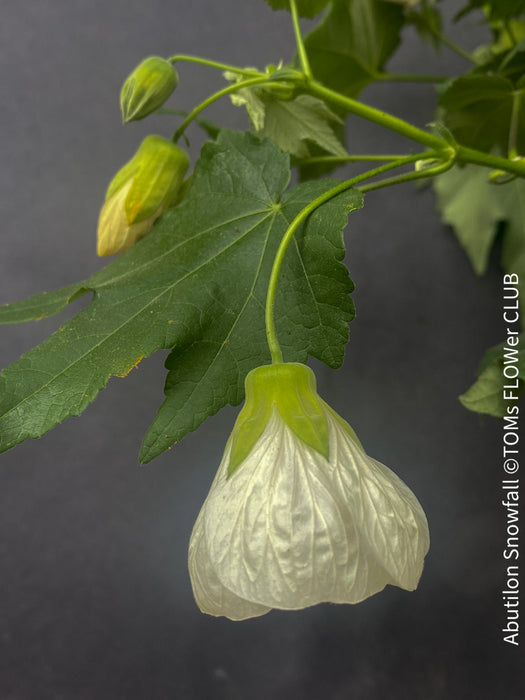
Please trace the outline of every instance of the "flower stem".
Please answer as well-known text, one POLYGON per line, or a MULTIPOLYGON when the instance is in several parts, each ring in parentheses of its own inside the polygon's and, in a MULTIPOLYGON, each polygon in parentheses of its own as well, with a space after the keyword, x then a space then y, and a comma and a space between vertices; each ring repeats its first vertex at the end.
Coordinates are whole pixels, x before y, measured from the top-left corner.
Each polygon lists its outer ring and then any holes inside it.
POLYGON ((401 175, 380 180, 377 182, 358 188, 363 194, 394 185, 430 177, 434 177, 443 173, 450 169, 455 164, 455 158, 451 157, 450 159, 437 165, 422 170, 405 173, 401 175))
POLYGON ((319 156, 301 159, 300 165, 309 165, 321 163, 331 163, 335 164, 340 163, 363 162, 378 162, 395 161, 404 158, 406 154, 389 155, 385 154, 367 154, 365 155, 330 156, 319 156))
POLYGON ((469 52, 444 35, 437 31, 433 31, 433 34, 446 46, 454 52, 466 59, 468 61, 476 65, 477 65, 477 62, 473 55, 469 52))
POLYGON ((232 94, 244 88, 269 82, 267 76, 258 77, 249 79, 228 86, 213 94, 192 110, 188 116, 184 120, 175 132, 172 138, 173 142, 177 142, 182 135, 189 124, 206 108, 214 102, 227 95, 232 94))
POLYGON ((264 75, 259 71, 252 68, 241 68, 220 62, 190 55, 181 54, 177 54, 168 58, 167 61, 172 63, 183 62, 188 62, 216 68, 223 71, 227 71, 250 77, 255 77, 264 75))
POLYGON ((296 3, 296 0, 290 0, 290 7, 296 41, 301 67, 303 72, 308 79, 311 79, 313 75, 311 69, 306 51, 299 24, 299 20, 296 3))
MULTIPOLYGON (((319 207, 334 197, 359 183, 393 169, 421 160, 439 158, 439 153, 435 151, 427 152, 402 157, 361 174, 334 187, 318 197, 301 210, 288 227, 281 241, 274 260, 270 276, 267 294, 265 312, 265 319, 267 340, 273 364, 283 363, 283 355, 276 334, 274 314, 275 301, 278 279, 285 253, 295 233, 304 221, 319 207)), ((449 160, 454 161, 452 156, 449 160)), ((419 172, 418 176, 423 177, 419 172)))

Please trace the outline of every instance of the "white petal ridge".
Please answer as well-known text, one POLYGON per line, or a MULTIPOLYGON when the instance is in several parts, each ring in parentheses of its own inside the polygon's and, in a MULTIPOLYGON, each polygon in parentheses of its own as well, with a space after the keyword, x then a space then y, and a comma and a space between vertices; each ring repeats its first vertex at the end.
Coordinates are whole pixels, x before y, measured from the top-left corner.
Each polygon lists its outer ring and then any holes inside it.
POLYGON ((202 611, 239 620, 263 614, 271 608, 297 609, 323 602, 356 603, 383 589, 389 583, 411 590, 417 586, 429 544, 427 520, 415 496, 392 471, 367 455, 351 436, 342 420, 324 403, 329 431, 329 460, 297 438, 274 410, 263 433, 248 456, 231 477, 227 478, 230 442, 191 536, 189 562, 194 595, 202 611))

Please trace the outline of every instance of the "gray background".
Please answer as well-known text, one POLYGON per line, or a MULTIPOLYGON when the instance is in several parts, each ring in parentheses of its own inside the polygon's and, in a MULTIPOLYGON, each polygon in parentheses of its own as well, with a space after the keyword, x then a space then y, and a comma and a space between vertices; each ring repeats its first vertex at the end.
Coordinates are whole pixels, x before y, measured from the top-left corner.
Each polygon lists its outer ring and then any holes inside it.
MULTIPOLYGON (((317 366, 320 393, 353 425, 370 454, 392 467, 414 490, 428 514, 432 543, 420 587, 414 594, 391 588, 356 606, 321 605, 301 612, 273 612, 257 620, 238 623, 202 616, 193 601, 186 565, 188 539, 238 409, 228 408, 147 467, 138 467, 139 444, 162 398, 164 352, 147 359, 125 381, 113 379, 81 418, 69 420, 38 441, 29 441, 0 458, 0 700, 220 699, 363 699, 518 698, 517 651, 501 642, 504 522, 500 502, 500 425, 463 410, 456 398, 473 380, 475 368, 485 348, 501 339, 500 299, 501 277, 494 259, 489 275, 477 280, 450 230, 439 224, 431 191, 405 186, 369 195, 365 210, 354 215, 347 231, 348 264, 356 285, 357 320, 353 321, 345 365, 338 373, 317 366)), ((151 0, 42 0, 38 2, 2 1, 0 29, 0 68, 3 99, 0 120, 0 202, 1 212, 0 303, 83 279, 105 263, 95 258, 95 226, 107 183, 148 131, 171 135, 173 122, 166 116, 122 128, 118 108, 119 85, 132 67, 147 54, 194 53, 237 64, 262 65, 291 57, 292 33, 286 14, 272 12, 262 0, 151 0)), ((382 85, 367 90, 363 98, 423 126, 431 118, 433 87, 382 85)), ((465 61, 445 51, 439 59, 408 30, 406 44, 391 65, 396 70, 451 73, 464 70, 465 61)), ((72 313, 70 309, 58 318, 0 330, 0 365, 5 366, 41 340, 72 313)), ((223 84, 213 69, 183 66, 173 106, 190 107, 223 84)), ((411 145, 353 118, 347 139, 354 152, 403 150, 411 145)), ((232 127, 245 128, 245 116, 224 101, 206 115, 232 127)), ((202 142, 200 132, 190 130, 194 161, 202 142)), ((483 31, 475 28, 470 48, 484 39, 483 31)))

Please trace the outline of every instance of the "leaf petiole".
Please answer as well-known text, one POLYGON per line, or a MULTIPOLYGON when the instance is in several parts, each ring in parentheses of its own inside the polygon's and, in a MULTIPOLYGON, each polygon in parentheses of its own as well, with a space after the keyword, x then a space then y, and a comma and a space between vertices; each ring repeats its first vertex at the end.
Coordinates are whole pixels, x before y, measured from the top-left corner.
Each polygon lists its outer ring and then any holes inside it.
POLYGON ((468 51, 446 36, 433 26, 429 26, 428 28, 435 38, 437 39, 451 50, 464 58, 475 65, 479 65, 473 54, 468 51))
POLYGON ((521 103, 525 90, 515 90, 513 94, 513 98, 508 144, 508 157, 513 158, 517 156, 517 146, 519 122, 519 118, 521 103))
POLYGON ((387 178, 371 184, 358 188, 363 194, 376 190, 403 183, 430 177, 434 177, 443 173, 450 169, 456 161, 454 156, 438 165, 420 170, 402 174, 398 176, 387 178))
POLYGON ((241 68, 220 62, 195 56, 181 54, 177 54, 168 58, 167 61, 173 64, 179 62, 184 62, 193 63, 216 68, 222 71, 226 71, 249 77, 255 77, 264 75, 261 72, 253 68, 241 68))
POLYGON ((319 156, 302 159, 301 158, 300 165, 309 165, 323 163, 332 164, 358 162, 377 162, 396 161, 405 157, 405 154, 388 155, 384 154, 366 154, 364 155, 330 156, 319 156))
MULTIPOLYGON (((370 179, 390 170, 418 161, 439 158, 439 151, 427 151, 423 153, 400 157, 396 160, 373 169, 352 178, 338 185, 316 198, 300 211, 286 231, 281 241, 274 260, 269 280, 265 310, 265 319, 267 340, 271 355, 273 364, 283 363, 283 355, 276 334, 274 312, 276 293, 279 274, 287 248, 295 233, 304 221, 319 207, 337 195, 366 180, 370 179)), ((452 156, 450 163, 449 168, 453 161, 452 156)), ((418 177, 424 176, 419 172, 418 177)), ((430 168, 427 176, 430 176, 430 168)))

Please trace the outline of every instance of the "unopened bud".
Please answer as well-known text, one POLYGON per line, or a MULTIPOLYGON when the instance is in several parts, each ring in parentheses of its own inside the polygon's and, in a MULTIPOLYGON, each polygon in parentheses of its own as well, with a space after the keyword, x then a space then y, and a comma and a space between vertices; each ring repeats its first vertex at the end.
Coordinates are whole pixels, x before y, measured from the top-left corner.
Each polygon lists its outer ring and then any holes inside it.
POLYGON ((124 252, 151 229, 155 221, 166 208, 179 202, 185 174, 189 166, 189 157, 185 151, 173 143, 161 137, 152 135, 145 138, 133 158, 115 175, 109 186, 99 219, 97 235, 98 239, 97 250, 99 256, 106 256, 124 252))
POLYGON ((125 123, 143 118, 160 108, 176 88, 178 81, 178 76, 171 63, 160 57, 151 56, 145 59, 136 67, 123 84, 120 96, 120 103, 123 119, 125 123))

